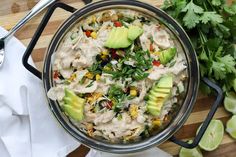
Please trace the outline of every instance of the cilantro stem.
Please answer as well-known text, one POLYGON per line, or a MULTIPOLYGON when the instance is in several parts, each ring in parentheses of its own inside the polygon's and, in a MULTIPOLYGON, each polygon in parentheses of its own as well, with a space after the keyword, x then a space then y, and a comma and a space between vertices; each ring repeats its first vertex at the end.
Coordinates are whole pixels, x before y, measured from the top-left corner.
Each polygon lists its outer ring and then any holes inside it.
POLYGON ((207 42, 207 38, 206 37, 200 29, 198 29, 199 35, 200 36, 201 44, 203 46, 201 46, 203 50, 204 53, 205 51, 208 55, 209 57, 210 55, 210 51, 208 46, 205 46, 206 42, 207 42))
MULTIPOLYGON (((216 12, 217 12, 214 7, 213 7, 211 2, 208 0, 207 1, 209 5, 210 5, 212 10, 216 12)), ((206 10, 208 10, 207 8, 206 10)), ((204 2, 204 4, 205 4, 205 3, 204 2)))

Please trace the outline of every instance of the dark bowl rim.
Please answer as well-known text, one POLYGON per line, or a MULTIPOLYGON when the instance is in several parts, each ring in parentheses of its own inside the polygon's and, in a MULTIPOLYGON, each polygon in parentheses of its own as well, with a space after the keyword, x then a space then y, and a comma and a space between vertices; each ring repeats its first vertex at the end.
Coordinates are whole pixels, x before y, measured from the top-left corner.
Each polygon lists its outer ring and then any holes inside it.
POLYGON ((137 7, 148 10, 153 13, 154 13, 159 17, 165 20, 166 23, 170 24, 173 28, 168 27, 172 31, 177 34, 184 49, 187 53, 187 57, 189 69, 189 78, 188 91, 184 102, 177 116, 178 120, 175 119, 169 126, 160 133, 146 140, 133 144, 112 144, 99 141, 95 139, 89 137, 80 132, 66 119, 62 115, 62 111, 58 106, 58 102, 48 99, 50 109, 58 121, 66 131, 76 139, 87 146, 98 150, 107 152, 123 154, 126 153, 132 153, 145 150, 156 145, 158 145, 167 140, 175 134, 185 122, 189 116, 193 108, 197 96, 200 79, 199 65, 195 51, 189 38, 182 27, 172 18, 163 11, 155 7, 143 2, 132 0, 133 1, 121 0, 107 0, 105 1, 101 1, 90 4, 72 14, 59 28, 53 37, 50 43, 45 56, 44 61, 44 65, 43 69, 42 78, 44 85, 44 87, 46 94, 52 85, 51 75, 51 56, 55 51, 57 47, 59 42, 66 31, 80 17, 91 12, 91 11, 105 7, 130 6, 137 7))

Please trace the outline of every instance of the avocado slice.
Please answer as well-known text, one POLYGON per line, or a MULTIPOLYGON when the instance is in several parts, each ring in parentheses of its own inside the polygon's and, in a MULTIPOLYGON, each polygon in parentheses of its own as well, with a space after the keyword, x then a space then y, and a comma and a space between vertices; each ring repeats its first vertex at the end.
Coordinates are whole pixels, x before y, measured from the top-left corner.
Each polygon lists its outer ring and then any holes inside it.
POLYGON ((147 106, 147 111, 152 114, 152 115, 157 116, 160 114, 160 109, 156 106, 147 106))
POLYGON ((156 100, 157 102, 157 97, 155 95, 151 95, 151 93, 148 97, 148 99, 155 102, 156 100))
POLYGON ((150 101, 146 104, 148 104, 148 106, 153 106, 157 107, 161 110, 162 105, 160 104, 163 104, 164 100, 165 102, 164 98, 161 98, 155 101, 150 101))
POLYGON ((170 94, 168 93, 169 94, 157 92, 153 91, 151 91, 150 93, 151 95, 156 97, 159 98, 164 98, 168 96, 170 94))
POLYGON ((105 46, 109 48, 117 49, 120 48, 126 48, 132 44, 132 41, 128 39, 128 28, 122 27, 116 27, 112 29, 108 36, 108 38, 106 42, 105 41, 105 46))
POLYGON ((169 62, 175 57, 177 50, 176 48, 170 48, 165 50, 164 50, 160 52, 160 60, 161 64, 165 65, 166 64, 169 62))
POLYGON ((155 88, 154 91, 156 92, 169 94, 171 90, 172 89, 162 88, 155 88))
POLYGON ((171 89, 173 85, 173 77, 168 75, 162 77, 159 81, 157 85, 150 90, 148 97, 149 98, 147 102, 147 108, 148 112, 154 116, 159 116, 159 115, 164 104, 167 99, 171 93, 171 89))
POLYGON ((64 111, 67 115, 75 120, 79 121, 83 120, 83 113, 84 109, 85 99, 81 98, 78 96, 72 91, 68 89, 65 89, 65 97, 63 98, 64 104, 63 106, 62 104, 62 107, 64 111))
POLYGON ((173 77, 171 75, 167 75, 167 76, 162 77, 159 81, 157 85, 158 89, 159 88, 171 89, 173 85, 173 77))
POLYGON ((143 29, 137 26, 131 25, 128 30, 128 38, 133 41, 143 33, 143 29))
POLYGON ((84 116, 83 111, 80 109, 75 109, 73 106, 65 104, 65 105, 62 106, 62 107, 67 115, 73 119, 77 121, 79 121, 83 120, 84 116))

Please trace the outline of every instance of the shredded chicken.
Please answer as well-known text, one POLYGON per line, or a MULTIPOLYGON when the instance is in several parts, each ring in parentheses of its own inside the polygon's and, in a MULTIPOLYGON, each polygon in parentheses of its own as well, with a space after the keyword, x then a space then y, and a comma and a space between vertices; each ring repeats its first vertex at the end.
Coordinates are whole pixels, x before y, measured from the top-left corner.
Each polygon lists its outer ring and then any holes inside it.
POLYGON ((111 111, 104 112, 104 113, 96 117, 94 121, 95 125, 103 124, 108 122, 112 120, 114 117, 116 113, 115 112, 111 110, 111 111))
POLYGON ((57 100, 61 101, 63 98, 65 94, 64 91, 64 87, 62 86, 56 86, 58 87, 54 87, 50 88, 50 89, 47 94, 48 97, 53 100, 57 100))
POLYGON ((160 79, 161 76, 165 74, 171 73, 177 75, 179 75, 182 71, 186 69, 188 67, 185 65, 185 61, 181 60, 177 60, 176 64, 172 67, 168 68, 170 67, 165 67, 161 66, 157 67, 154 67, 152 71, 149 75, 148 78, 152 80, 156 80, 160 79))
POLYGON ((122 118, 123 119, 119 120, 116 118, 112 118, 114 119, 110 122, 105 124, 103 124, 96 126, 95 127, 96 130, 101 130, 99 131, 103 132, 103 136, 112 140, 116 140, 115 139, 124 137, 129 136, 137 137, 144 129, 143 125, 140 124, 136 121, 132 121, 130 116, 126 113, 124 113, 122 114, 122 118))

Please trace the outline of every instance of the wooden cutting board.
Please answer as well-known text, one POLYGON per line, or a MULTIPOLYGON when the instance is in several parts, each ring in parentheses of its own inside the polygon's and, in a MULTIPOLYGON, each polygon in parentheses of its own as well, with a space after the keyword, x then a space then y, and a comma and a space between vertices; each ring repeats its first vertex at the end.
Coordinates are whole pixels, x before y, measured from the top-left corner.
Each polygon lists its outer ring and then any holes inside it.
MULTIPOLYGON (((34 6, 37 1, 31 0, 0 0, 0 26, 1 26, 8 30, 14 26, 18 20, 20 20, 27 12, 30 9, 34 6)), ((199 96, 192 113, 185 124, 177 134, 176 134, 178 138, 183 139, 190 139, 194 137, 197 129, 204 119, 208 113, 211 106, 215 98, 213 97, 199 96)), ((38 69, 42 70, 43 62, 43 58, 45 50, 48 45, 50 40, 58 27, 70 14, 60 9, 58 9, 54 14, 49 23, 47 27, 44 31, 32 55, 32 57, 38 69)), ((204 156, 209 157, 236 157, 236 141, 229 137, 226 133, 220 146, 217 150, 210 152, 203 152, 204 156)), ((15 36, 26 46, 27 46, 40 21, 42 20, 43 13, 31 21, 18 32, 15 36)), ((177 157, 179 150, 179 146, 169 141, 167 141, 158 147, 171 154, 177 157)), ((221 120, 225 123, 231 115, 224 110, 223 106, 220 106, 215 114, 215 118, 221 120)), ((69 157, 84 157, 89 150, 86 146, 81 146, 69 155, 69 157)), ((61 0, 64 2, 78 9, 84 6, 83 2, 80 0, 61 0)), ((141 0, 150 4, 158 7, 162 4, 163 0, 141 0)))

